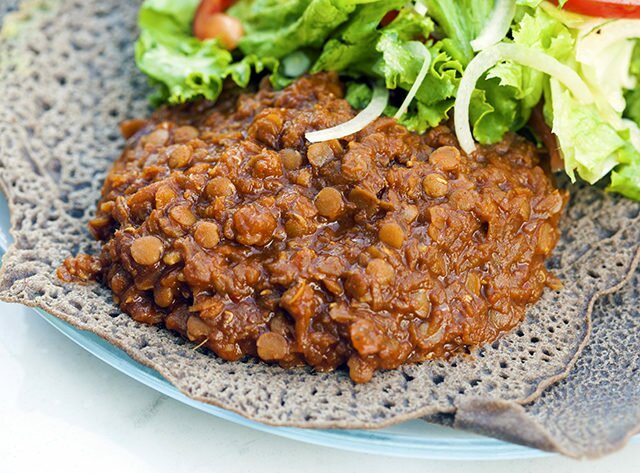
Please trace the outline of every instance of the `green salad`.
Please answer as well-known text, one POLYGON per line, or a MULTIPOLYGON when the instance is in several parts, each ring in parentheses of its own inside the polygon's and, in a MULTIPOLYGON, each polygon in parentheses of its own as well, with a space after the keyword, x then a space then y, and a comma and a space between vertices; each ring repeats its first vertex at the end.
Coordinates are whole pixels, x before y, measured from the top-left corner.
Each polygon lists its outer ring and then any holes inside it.
POLYGON ((256 75, 269 74, 273 86, 280 89, 304 74, 336 70, 347 84, 347 100, 357 109, 369 108, 369 119, 373 107, 419 133, 452 117, 462 149, 471 154, 477 143, 488 144, 500 141, 506 132, 524 130, 537 104, 542 103, 544 120, 555 135, 568 175, 594 184, 607 176, 610 190, 640 201, 640 34, 640 19, 608 19, 583 16, 549 2, 537 0, 335 0, 239 0, 224 12, 240 21, 243 32, 236 49, 228 51, 218 39, 197 40, 191 29, 200 0, 145 0, 140 13, 140 36, 135 49, 138 67, 157 84, 156 103, 177 104, 201 97, 216 101, 225 79, 245 88, 256 75))

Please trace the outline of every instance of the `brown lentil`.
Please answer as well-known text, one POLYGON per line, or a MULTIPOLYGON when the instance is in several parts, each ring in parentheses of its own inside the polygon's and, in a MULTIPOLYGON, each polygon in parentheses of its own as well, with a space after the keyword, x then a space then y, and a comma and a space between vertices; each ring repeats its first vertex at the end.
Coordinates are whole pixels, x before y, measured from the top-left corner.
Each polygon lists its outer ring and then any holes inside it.
POLYGON ((144 143, 153 147, 159 147, 164 146, 169 138, 169 132, 164 128, 158 128, 142 138, 142 140, 144 143))
POLYGON ((257 348, 258 356, 266 361, 276 361, 284 359, 287 356, 289 343, 287 341, 281 334, 274 332, 265 332, 257 340, 257 348))
POLYGON ((179 143, 186 143, 199 137, 199 133, 198 129, 192 126, 181 126, 176 128, 175 128, 173 132, 173 136, 174 142, 179 143))
POLYGON ((160 286, 154 290, 154 301, 159 307, 163 308, 167 308, 173 303, 175 299, 174 295, 174 291, 172 287, 164 287, 160 286))
POLYGON ((439 198, 443 197, 447 194, 448 188, 448 180, 438 173, 432 173, 427 175, 423 178, 422 185, 424 191, 427 196, 434 198, 439 198))
POLYGON ((229 178, 220 176, 218 177, 214 177, 209 183, 206 188, 206 193, 211 197, 220 197, 233 195, 235 192, 235 187, 229 178))
POLYGON ((379 233, 379 237, 380 241, 391 247, 396 248, 401 248, 404 242, 405 238, 404 230, 402 228, 398 223, 392 222, 388 222, 383 224, 380 228, 379 233))
POLYGON ((179 224, 185 227, 190 227, 196 222, 196 218, 192 211, 190 207, 186 205, 179 205, 172 208, 169 212, 169 214, 173 220, 174 220, 179 224))
POLYGON ((129 120, 125 120, 120 123, 120 131, 122 135, 125 139, 128 139, 148 125, 150 123, 144 119, 131 119, 129 120))
POLYGON ((335 157, 334 152, 332 148, 329 143, 325 142, 319 142, 321 143, 310 144, 307 150, 307 158, 310 164, 315 167, 320 167, 324 166, 327 162, 331 160, 335 157))
POLYGON ((277 225, 277 221, 272 212, 268 209, 258 204, 251 204, 242 207, 236 211, 233 217, 233 223, 237 241, 243 245, 252 246, 265 246, 270 242, 277 225))
POLYGON ((154 236, 143 236, 133 241, 131 245, 131 255, 135 262, 141 265, 148 266, 156 264, 162 257, 163 253, 163 244, 161 240, 154 236))
POLYGON ((173 250, 166 253, 163 258, 163 262, 169 266, 170 266, 174 265, 178 263, 182 260, 182 256, 180 252, 175 250, 173 250))
POLYGON ((374 259, 370 262, 369 262, 366 268, 366 272, 371 276, 380 284, 385 285, 391 284, 395 277, 395 272, 393 267, 388 263, 382 259, 374 259))
POLYGON ((155 204, 157 209, 163 209, 176 199, 177 195, 172 189, 172 188, 166 185, 161 185, 157 190, 155 196, 155 204))
POLYGON ((200 222, 197 226, 196 230, 194 234, 195 241, 202 247, 207 249, 211 249, 218 245, 219 241, 220 241, 218 227, 215 223, 211 222, 200 222))
POLYGON ((344 204, 341 193, 336 189, 332 187, 326 187, 319 192, 315 200, 315 205, 318 210, 319 214, 331 220, 334 220, 338 218, 344 209, 344 204))
POLYGON ((301 167, 302 163, 302 156, 300 152, 294 149, 288 148, 280 151, 280 155, 285 169, 290 170, 295 170, 301 167))
POLYGON ((200 318, 196 316, 190 316, 187 321, 187 332, 188 338, 192 341, 197 341, 203 338, 208 338, 211 328, 200 318))
POLYGON ((434 150, 434 151, 429 158, 436 168, 445 171, 456 171, 460 165, 461 155, 460 150, 452 146, 444 146, 434 150))
POLYGON ((169 165, 172 168, 178 168, 187 166, 191 160, 192 154, 191 148, 187 145, 182 144, 178 144, 173 147, 170 152, 169 165))

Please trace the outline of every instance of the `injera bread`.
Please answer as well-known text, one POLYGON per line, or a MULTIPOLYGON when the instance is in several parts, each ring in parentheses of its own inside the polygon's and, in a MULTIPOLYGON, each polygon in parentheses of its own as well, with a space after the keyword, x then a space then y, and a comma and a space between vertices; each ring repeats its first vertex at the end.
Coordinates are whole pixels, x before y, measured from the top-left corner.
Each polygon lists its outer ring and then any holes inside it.
POLYGON ((640 306, 640 268, 635 260, 636 269, 630 275, 630 281, 615 292, 597 300, 592 315, 593 324, 590 340, 567 378, 545 390, 537 400, 524 406, 511 401, 466 400, 460 403, 455 414, 438 415, 426 420, 504 439, 510 441, 579 458, 595 458, 621 448, 634 433, 640 432, 640 306))
POLYGON ((145 79, 135 70, 133 55, 137 2, 107 1, 51 1, 36 14, 28 15, 11 39, 0 41, 0 186, 9 199, 15 243, 5 255, 0 276, 0 298, 41 308, 79 328, 96 333, 128 353, 134 359, 154 369, 190 397, 234 411, 255 420, 274 425, 351 428, 377 427, 435 413, 452 413, 460 403, 474 401, 510 401, 524 403, 535 399, 544 388, 565 376, 585 343, 589 330, 588 315, 597 294, 617 284, 629 272, 640 238, 640 206, 596 189, 575 190, 563 226, 563 239, 549 264, 566 285, 561 291, 547 291, 541 301, 530 309, 521 327, 471 356, 407 366, 402 369, 378 373, 368 385, 353 385, 346 372, 318 373, 308 369, 285 370, 253 360, 230 363, 204 352, 165 330, 136 323, 113 304, 109 291, 99 285, 64 284, 55 277, 55 270, 65 258, 82 252, 97 253, 100 245, 91 240, 87 228, 105 175, 123 145, 116 126, 121 119, 147 115, 145 79))

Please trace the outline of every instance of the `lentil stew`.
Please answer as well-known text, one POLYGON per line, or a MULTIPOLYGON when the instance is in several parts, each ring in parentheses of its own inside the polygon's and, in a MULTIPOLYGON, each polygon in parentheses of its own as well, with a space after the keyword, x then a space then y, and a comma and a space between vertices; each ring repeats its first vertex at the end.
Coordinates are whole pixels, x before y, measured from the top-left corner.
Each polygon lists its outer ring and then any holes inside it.
POLYGON ((121 309, 139 322, 163 325, 231 361, 252 355, 287 368, 306 364, 323 371, 346 365, 354 382, 367 382, 377 369, 392 369, 407 363, 452 356, 492 341, 519 324, 528 305, 537 302, 546 286, 556 287, 560 284, 543 266, 559 238, 557 225, 567 198, 539 165, 535 147, 517 135, 508 135, 502 143, 481 149, 470 158, 460 151, 451 129, 444 124, 421 135, 411 133, 390 118, 380 118, 356 135, 340 140, 310 144, 304 139, 305 132, 332 127, 355 116, 335 74, 306 76, 280 92, 264 83, 256 94, 227 93, 215 106, 205 101, 161 110, 146 120, 132 120, 121 125, 128 145, 106 178, 96 217, 89 223, 93 235, 105 243, 100 257, 81 256, 67 260, 57 273, 66 281, 98 278, 110 287, 121 309))

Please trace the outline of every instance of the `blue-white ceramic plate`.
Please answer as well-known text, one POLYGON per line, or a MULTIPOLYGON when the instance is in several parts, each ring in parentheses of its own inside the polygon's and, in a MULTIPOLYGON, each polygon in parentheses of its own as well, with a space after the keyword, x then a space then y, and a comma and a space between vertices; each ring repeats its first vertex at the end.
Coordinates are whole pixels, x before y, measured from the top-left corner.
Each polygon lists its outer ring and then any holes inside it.
MULTIPOLYGON (((79 330, 64 322, 40 310, 35 310, 39 315, 74 342, 114 368, 157 391, 178 401, 213 415, 253 429, 296 440, 324 446, 367 453, 416 458, 443 460, 494 460, 538 457, 549 454, 540 451, 492 439, 474 435, 428 424, 418 420, 379 430, 321 430, 271 427, 247 419, 237 414, 188 398, 156 372, 136 362, 125 353, 92 333, 79 330)), ((9 234, 9 212, 4 198, 0 193, 0 256, 12 240, 9 234)))

